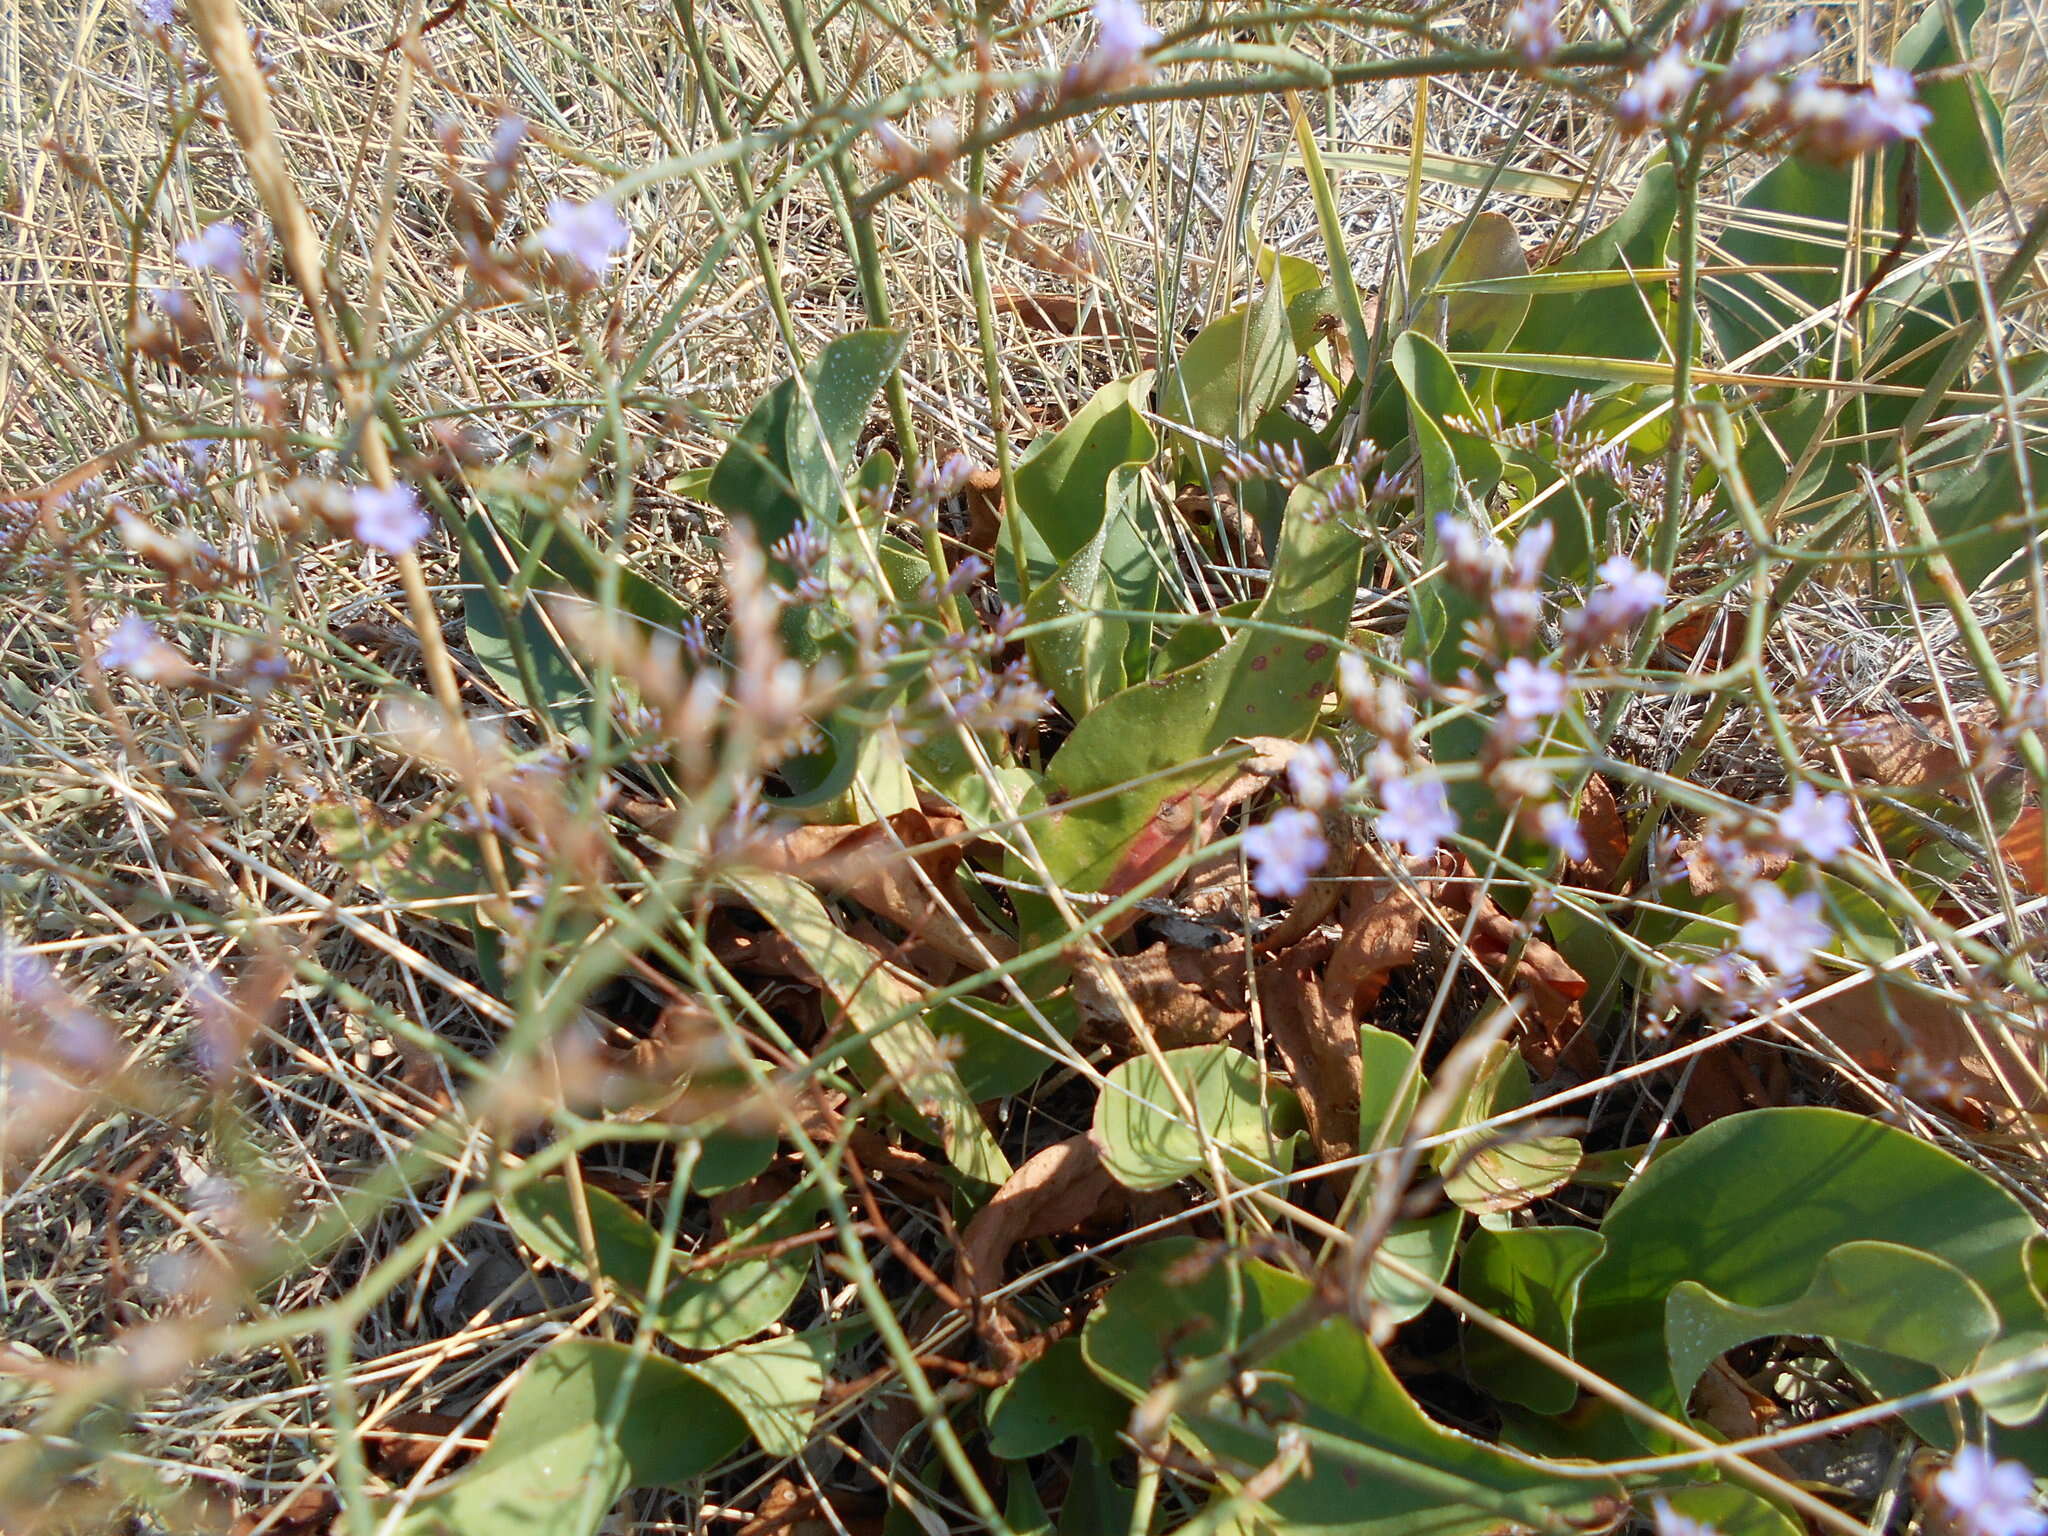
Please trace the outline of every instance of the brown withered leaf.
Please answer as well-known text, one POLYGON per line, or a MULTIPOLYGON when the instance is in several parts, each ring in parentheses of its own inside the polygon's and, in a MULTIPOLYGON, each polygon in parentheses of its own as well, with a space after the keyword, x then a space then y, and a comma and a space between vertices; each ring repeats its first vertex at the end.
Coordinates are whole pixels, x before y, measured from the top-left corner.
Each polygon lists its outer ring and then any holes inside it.
POLYGON ((1987 699, 1958 705, 1954 716, 1962 737, 1960 748, 1937 704, 1908 705, 1904 718, 1872 716, 1837 720, 1831 724, 1844 761, 1853 776, 1862 781, 1893 788, 1939 788, 1954 784, 1984 751, 1998 722, 1996 706, 1987 699))
POLYGON ((2044 816, 2040 807, 2030 806, 2022 809, 2013 823, 1999 839, 1999 848, 2005 859, 2017 869, 2022 887, 2034 895, 2048 893, 2048 838, 2044 838, 2044 816))
MULTIPOLYGON (((397 1412, 385 1418, 376 1428, 363 1432, 374 1468, 389 1481, 399 1484, 419 1470, 442 1444, 452 1439, 463 1422, 459 1416, 423 1410, 397 1412)), ((452 1454, 441 1461, 439 1471, 446 1472, 462 1466, 487 1442, 481 1438, 457 1440, 452 1454)))
POLYGON ((267 1531, 282 1536, 311 1536, 328 1530, 340 1507, 332 1492, 324 1487, 314 1486, 301 1489, 267 1511, 240 1516, 230 1529, 230 1536, 243 1536, 261 1526, 267 1531))
MULTIPOLYGON (((1499 974, 1519 943, 1520 957, 1512 975, 1503 979, 1510 996, 1525 995, 1531 1006, 1514 1041, 1536 1076, 1549 1078, 1562 1066, 1583 1074, 1598 1069, 1597 1047, 1584 1025, 1580 1004, 1588 989, 1587 980, 1549 943, 1537 937, 1524 938, 1519 924, 1487 897, 1472 918, 1472 948, 1477 959, 1499 974)), ((1450 882, 1441 898, 1447 906, 1470 908, 1473 888, 1461 882, 1450 882)))
POLYGON ((1393 972, 1413 962, 1424 914, 1425 893, 1400 878, 1385 853, 1369 848, 1361 850, 1353 865, 1351 883, 1346 887, 1339 939, 1333 949, 1323 981, 1324 997, 1335 1011, 1355 1019, 1375 1004, 1393 972))
MULTIPOLYGON (((1686 838, 1675 845, 1676 858, 1685 870, 1689 887, 1695 896, 1721 894, 1727 887, 1725 872, 1709 855, 1702 838, 1686 838)), ((1769 881, 1784 873, 1792 861, 1788 853, 1765 852, 1752 856, 1749 866, 1750 878, 1769 881)))
POLYGON ((1681 1104, 1687 1125, 1695 1131, 1721 1118, 1752 1109, 1782 1105, 1788 1101, 1789 1074, 1783 1053, 1745 1037, 1726 1042, 1700 1055, 1686 1079, 1681 1104))
POLYGON ((991 469, 979 469, 970 473, 965 486, 964 502, 968 520, 964 542, 985 555, 993 555, 1000 536, 1003 512, 1000 473, 991 469))
MULTIPOLYGON (((2048 1111, 2048 1102, 2024 1061, 2001 1035, 1985 1010, 1970 1012, 1950 1001, 1873 977, 1835 995, 1799 1005, 1799 1010, 1857 1065, 1920 1096, 1943 1098, 1980 1125, 2000 1125, 2048 1111)), ((2025 1003, 2013 996, 2007 1006, 2022 1012, 2025 1003)))
MULTIPOLYGON (((1167 797, 1133 840, 1101 887, 1102 894, 1114 896, 1128 891, 1187 851, 1199 829, 1204 837, 1213 837, 1225 814, 1280 775, 1302 744, 1289 740, 1264 736, 1239 739, 1253 748, 1252 754, 1224 776, 1167 797)), ((1137 920, 1133 913, 1120 927, 1137 920)))
POLYGON ((949 901, 937 900, 932 892, 947 893, 963 858, 964 821, 954 816, 931 816, 914 807, 894 814, 885 822, 854 826, 799 826, 753 849, 753 858, 766 869, 797 876, 822 889, 838 891, 971 969, 1015 957, 1014 944, 1005 936, 970 923, 949 901))
POLYGON ((1014 315, 1028 328, 1046 333, 1076 337, 1110 339, 1126 336, 1139 341, 1155 341, 1156 333, 1145 324, 1119 325, 1107 308, 1098 301, 1085 305, 1072 295, 1018 290, 998 290, 991 296, 996 311, 1014 315))
POLYGON ((1313 1144, 1321 1160, 1331 1161, 1356 1151, 1362 1083, 1356 1014, 1332 1004, 1325 988, 1328 960, 1336 941, 1317 934, 1273 959, 1258 973, 1264 1020, 1303 1106, 1313 1144))
POLYGON ((1093 1221, 1111 1219, 1123 1210, 1130 1196, 1109 1172, 1093 1139, 1084 1132, 1041 1150, 1022 1163, 970 1222, 962 1238, 955 1283, 963 1295, 981 1295, 1000 1286, 1008 1254, 1018 1245, 1035 1238, 1071 1232, 1093 1221))
POLYGON ((1580 797, 1578 823, 1587 848, 1587 857, 1568 866, 1571 879, 1599 890, 1615 890, 1630 844, 1630 835, 1611 782, 1601 774, 1590 775, 1580 797))
POLYGON ((1136 955, 1079 955, 1074 966, 1074 1000, 1085 1022, 1110 1026, 1111 1037, 1127 1053, 1139 1045, 1129 1034, 1113 986, 1119 982, 1163 1049, 1221 1041, 1247 1021, 1245 952, 1242 937, 1208 949, 1175 948, 1158 941, 1136 955))

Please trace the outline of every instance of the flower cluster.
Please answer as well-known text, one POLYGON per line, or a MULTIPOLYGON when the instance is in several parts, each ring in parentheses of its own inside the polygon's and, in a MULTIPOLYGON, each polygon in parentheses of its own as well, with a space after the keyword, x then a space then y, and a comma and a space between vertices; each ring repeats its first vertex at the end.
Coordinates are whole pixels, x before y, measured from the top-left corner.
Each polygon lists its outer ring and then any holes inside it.
POLYGON ((555 197, 547 203, 547 223, 535 238, 539 248, 558 260, 569 274, 574 286, 591 287, 601 281, 629 243, 631 232, 608 198, 601 197, 580 203, 555 197))
POLYGON ((1732 0, 1703 0, 1682 24, 1677 38, 1631 78, 1616 100, 1613 113, 1625 133, 1637 134, 1659 125, 1675 126, 1696 95, 1713 116, 1715 132, 1740 132, 1754 139, 1780 140, 1810 157, 1840 165, 1923 133, 1932 121, 1909 73, 1889 66, 1876 66, 1868 82, 1857 87, 1824 80, 1806 62, 1821 50, 1822 39, 1812 19, 1801 12, 1779 30, 1746 41, 1726 65, 1712 72, 1695 61, 1693 51, 1724 23, 1734 20, 1743 8, 1732 0))

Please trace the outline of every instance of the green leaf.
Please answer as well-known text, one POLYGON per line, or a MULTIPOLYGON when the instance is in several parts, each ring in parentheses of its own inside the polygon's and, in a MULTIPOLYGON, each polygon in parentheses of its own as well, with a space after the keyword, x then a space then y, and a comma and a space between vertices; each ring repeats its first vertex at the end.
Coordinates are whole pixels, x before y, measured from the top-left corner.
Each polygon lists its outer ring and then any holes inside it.
POLYGON ((1310 1467, 1270 1495, 1253 1529, 1288 1532, 1313 1528, 1317 1536, 1485 1536, 1514 1526, 1548 1534, 1606 1527, 1619 1516, 1623 1502, 1616 1483, 1598 1477, 1558 1478, 1531 1462, 1437 1424, 1410 1398, 1374 1346, 1344 1317, 1330 1317, 1279 1350, 1259 1353, 1251 1402, 1241 1409, 1234 1391, 1236 1352, 1266 1328, 1312 1300, 1310 1282, 1233 1254, 1207 1265, 1188 1262, 1202 1250, 1193 1242, 1171 1241, 1142 1248, 1090 1318, 1082 1340, 1089 1366, 1129 1399, 1141 1400, 1170 1375, 1202 1370, 1217 1379, 1217 1393, 1183 1413, 1175 1432, 1199 1457, 1220 1468, 1256 1468, 1273 1460, 1283 1430, 1308 1440, 1310 1467))
POLYGON ((874 951, 840 929, 814 891, 793 877, 729 868, 723 878, 777 928, 801 952, 845 1015, 848 1028, 864 1037, 883 1068, 960 1172, 992 1184, 1001 1184, 1013 1171, 922 1013, 917 989, 879 962, 874 951))
MULTIPOLYGON (((719 1349, 751 1337, 777 1321, 801 1292, 811 1257, 806 1248, 778 1258, 741 1260, 673 1279, 658 1300, 650 1301, 649 1290, 660 1241, 656 1230, 615 1195, 588 1186, 584 1191, 597 1261, 608 1283, 644 1311, 666 1335, 690 1349, 719 1349)), ((507 1220, 523 1244, 571 1272, 582 1273, 586 1263, 571 1191, 564 1180, 544 1180, 520 1187, 500 1202, 507 1220)), ((792 1234, 807 1227, 814 1205, 798 1201, 765 1229, 764 1240, 792 1234)), ((689 1263, 689 1254, 675 1254, 669 1263, 670 1274, 689 1263)))
POLYGON ((736 520, 748 522, 763 546, 772 545, 808 517, 828 527, 840 523, 843 482, 855 467, 851 453, 875 395, 901 355, 905 339, 893 330, 865 329, 835 338, 801 374, 783 379, 754 407, 718 464, 706 489, 707 498, 736 520))
POLYGON ((939 1039, 958 1043, 956 1067, 970 1098, 978 1103, 1009 1098, 1030 1088, 1054 1063, 1054 1045, 1045 1039, 1041 1018, 1064 1040, 1071 1041, 1078 1032, 1080 1020, 1072 995, 1063 993, 1036 1003, 1036 1019, 1021 1004, 980 999, 952 999, 935 1005, 927 1018, 939 1039))
POLYGON ((1109 1172, 1125 1187, 1140 1191, 1162 1189, 1190 1175, 1209 1171, 1202 1133, 1216 1146, 1226 1168, 1236 1177, 1251 1183, 1291 1167, 1296 1136, 1303 1123, 1299 1101, 1243 1052, 1226 1045, 1211 1043, 1162 1052, 1166 1071, 1150 1055, 1137 1056, 1111 1069, 1098 1096, 1093 1129, 1109 1172), (1176 1106, 1175 1083, 1199 1122, 1200 1134, 1176 1106))
POLYGON ((505 1403, 488 1447, 457 1484, 417 1504, 401 1528, 408 1536, 475 1536, 482 1531, 522 1536, 593 1536, 623 1491, 632 1486, 681 1486, 703 1475, 745 1443, 746 1426, 729 1404, 679 1363, 614 1343, 570 1337, 535 1357, 505 1403))
MULTIPOLYGON (((1426 1217, 1395 1222, 1384 1239, 1380 1250, 1442 1285, 1456 1256, 1463 1217, 1458 1210, 1445 1210, 1426 1217)), ((1388 1322, 1402 1323, 1421 1315, 1435 1300, 1432 1290, 1376 1262, 1366 1277, 1369 1296, 1388 1322)))
POLYGON ((1954 1266, 1982 1289, 2008 1332, 2042 1327, 2043 1306, 2028 1277, 2024 1249, 2039 1230, 2023 1206, 1991 1180, 1940 1150, 1882 1122, 1836 1110, 1803 1107, 1758 1110, 1717 1120, 1650 1164, 1617 1198, 1601 1228, 1608 1250, 1584 1275, 1575 1330, 1582 1362, 1668 1414, 1682 1412, 1664 1343, 1667 1300, 1681 1283, 1692 1282, 1734 1307, 1780 1307, 1807 1294, 1828 1255, 1845 1244, 1885 1243, 1922 1251, 1954 1266))
MULTIPOLYGON (((1617 294, 1588 290, 1534 296, 1515 338, 1514 350, 1525 355, 1548 355, 1572 362, 1579 358, 1657 360, 1664 355, 1666 299, 1655 291, 1634 291, 1617 294)), ((1666 245, 1676 218, 1678 199, 1675 175, 1668 163, 1651 165, 1623 213, 1546 272, 1571 274, 1664 267, 1666 245)), ((1580 387, 1601 392, 1598 380, 1564 375, 1501 372, 1493 382, 1494 403, 1508 421, 1528 421, 1549 415, 1580 387)))
MULTIPOLYGON (((370 805, 351 801, 323 800, 312 805, 308 818, 329 857, 347 866, 364 885, 399 903, 420 903, 478 896, 490 889, 475 835, 458 831, 440 816, 425 816, 394 825, 386 823, 370 805)), ((472 909, 458 904, 441 915, 458 922, 472 909)))
POLYGON ((1007 1460, 1022 1460, 1043 1454, 1079 1434, 1105 1454, 1113 1455, 1129 1415, 1128 1405, 1087 1369, 1078 1337, 1057 1340, 1039 1358, 1026 1365, 1014 1379, 993 1391, 987 1401, 990 1453, 1007 1460))
POLYGON ((1217 775, 1216 768, 1188 768, 1243 735, 1299 736, 1312 726, 1336 665, 1335 640, 1346 632, 1364 545, 1340 520, 1316 515, 1334 471, 1325 471, 1296 488, 1290 501, 1267 592, 1257 608, 1256 620, 1331 637, 1325 641, 1246 626, 1200 662, 1119 692, 1081 720, 1048 766, 1048 780, 1061 800, 1095 795, 1155 774, 1150 783, 1066 809, 1056 809, 1040 834, 1040 849, 1055 879, 1068 890, 1097 891, 1122 872, 1126 853, 1158 816, 1164 825, 1217 775))
MULTIPOLYGON (((1504 215, 1489 211, 1454 226, 1415 258, 1413 282, 1419 295, 1497 279, 1525 279, 1530 273, 1513 221, 1504 215)), ((1431 300, 1422 310, 1418 328, 1433 336, 1442 335, 1449 350, 1495 351, 1508 349, 1531 307, 1531 297, 1527 293, 1467 288, 1431 300)))
POLYGON ((1426 1082, 1417 1064, 1415 1044, 1394 1033, 1371 1026, 1360 1027, 1361 1085, 1359 1147, 1367 1149, 1399 1146, 1426 1082))
MULTIPOLYGON (((1434 1165, 1445 1174, 1445 1195, 1461 1208, 1483 1215, 1517 1210, 1567 1183, 1580 1162, 1581 1146, 1574 1138, 1559 1136, 1522 1136, 1512 1128, 1475 1132, 1450 1142, 1431 1155, 1434 1165)), ((1521 1107, 1529 1101, 1530 1086, 1527 1065, 1513 1046, 1498 1041, 1489 1049, 1450 1122, 1452 1129, 1482 1123, 1496 1114, 1521 1107)))
POLYGON ((683 1365, 682 1369, 714 1389, 741 1415, 759 1448, 777 1458, 800 1456, 810 1444, 813 1421, 835 1351, 830 1336, 817 1331, 770 1338, 728 1349, 707 1359, 683 1365))
MULTIPOLYGON (((1605 1241, 1597 1232, 1571 1227, 1537 1227, 1494 1231, 1480 1229, 1468 1239, 1459 1265, 1459 1289, 1463 1295, 1568 1356, 1572 1353, 1578 1294, 1585 1272, 1605 1252, 1605 1241)), ((1549 1415, 1569 1411, 1577 1395, 1577 1385, 1490 1332, 1471 1326, 1464 1337, 1469 1377, 1490 1394, 1549 1415)))
POLYGON ((1681 1400, 1688 1398, 1700 1377, 1722 1353, 1753 1340, 1784 1335, 1814 1335, 1929 1364, 1950 1378, 1964 1374, 1999 1331, 1999 1318, 1989 1299, 1959 1268, 1933 1255, 1889 1242, 1848 1242, 1826 1253, 1804 1294, 1778 1305, 1745 1306, 1729 1301, 1694 1280, 1674 1286, 1665 1311, 1665 1340, 1673 1390, 1681 1400))
POLYGON ((1262 413, 1281 403, 1294 388, 1297 356, 1281 283, 1267 282, 1258 300, 1228 311, 1197 334, 1173 368, 1161 376, 1158 413, 1166 421, 1192 430, 1170 434, 1190 463, 1187 478, 1205 482, 1221 472, 1221 453, 1215 442, 1242 442, 1262 413))
POLYGON ((1809 1528, 1804 1521, 1794 1519, 1742 1485, 1731 1483, 1697 1484, 1662 1491, 1656 1496, 1681 1516, 1697 1522, 1721 1536, 1805 1536, 1809 1528))
POLYGON ((480 510, 472 510, 465 519, 468 535, 461 555, 466 645, 500 690, 551 720, 556 730, 572 740, 588 740, 589 685, 578 665, 537 612, 530 588, 538 564, 524 544, 480 510), (489 592, 472 558, 479 558, 502 589, 502 603, 489 592), (531 684, 519 661, 522 647, 532 674, 531 684))

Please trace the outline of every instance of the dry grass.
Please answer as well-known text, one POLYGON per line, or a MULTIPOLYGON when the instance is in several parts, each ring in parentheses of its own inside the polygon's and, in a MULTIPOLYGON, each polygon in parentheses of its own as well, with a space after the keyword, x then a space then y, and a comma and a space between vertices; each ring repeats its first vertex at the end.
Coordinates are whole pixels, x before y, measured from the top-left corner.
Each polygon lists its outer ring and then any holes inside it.
MULTIPOLYGON (((118 1025, 125 1068, 184 1088, 115 1114, 86 1102, 0 1177, 0 1328, 16 1358, 83 1361, 144 1320, 175 1314, 181 1262, 235 1219, 208 1205, 221 1174, 275 1189, 288 1212, 316 1209, 392 1158, 458 1085, 376 1022, 380 1007, 482 1057, 502 1023, 477 1007, 470 958, 443 927, 366 892, 324 856, 307 818, 316 795, 351 794, 405 812, 437 791, 374 725, 383 691, 427 681, 393 568, 343 540, 312 548, 287 578, 195 611, 179 633, 203 669, 232 673, 246 644, 270 635, 301 682, 268 698, 268 776, 237 782, 215 749, 244 725, 245 697, 106 685, 80 669, 80 622, 102 634, 127 601, 153 602, 161 586, 106 532, 83 540, 68 571, 40 534, 0 555, 0 904, 14 945, 47 957, 77 997, 118 1025), (195 1071, 196 983, 243 954, 258 929, 298 965, 234 1093, 210 1094, 195 1071)), ((716 140, 674 10, 658 4, 470 3, 436 19, 407 67, 385 8, 274 0, 257 14, 290 169, 323 240, 330 283, 358 304, 389 357, 392 398, 411 421, 462 427, 484 460, 557 460, 606 410, 601 385, 558 303, 485 302, 464 307, 434 125, 459 124, 474 155, 507 110, 531 124, 534 147, 512 217, 531 228, 549 196, 590 196, 618 173, 687 154, 716 140)), ((194 122, 172 154, 164 59, 121 5, 12 0, 0 36, 0 486, 27 490, 103 457, 106 488, 139 495, 137 439, 148 433, 223 438, 207 493, 164 512, 232 565, 263 561, 278 480, 218 382, 149 369, 129 401, 118 365, 135 290, 172 279, 171 244, 216 217, 261 223, 240 156, 216 122, 194 122)), ((1125 109, 1089 126, 1100 158, 1053 191, 1044 244, 1088 243, 1097 265, 1082 281, 998 238, 987 247, 996 288, 1083 293, 1124 328, 1179 333, 1247 289, 1256 239, 1314 259, 1321 248, 1280 100, 1246 97, 1125 109)), ((684 592, 709 591, 719 526, 673 482, 721 451, 721 433, 790 362, 747 240, 701 266, 742 205, 725 166, 666 176, 633 203, 630 270, 591 335, 631 352, 680 300, 681 313, 620 412, 632 453, 630 549, 643 568, 684 592)), ((874 223, 897 323, 911 336, 910 397, 926 445, 993 463, 998 430, 1021 444, 1139 359, 1137 345, 1051 335, 1002 318, 1003 421, 986 400, 954 199, 922 182, 879 208, 874 223)), ((589 1312, 586 1296, 527 1276, 518 1247, 487 1219, 432 1251, 357 1327, 348 1382, 371 1423, 420 1408, 469 1415, 538 1341, 589 1312)), ((328 1387, 319 1359, 274 1345, 218 1356, 142 1404, 128 1466, 175 1529, 177 1489, 224 1489, 241 1510, 275 1509, 331 1472, 328 1387)), ((1499 77, 1434 85, 1427 104, 1428 149, 1589 180, 1582 204, 1500 197, 1531 249, 1572 235, 1631 189, 1645 156, 1578 103, 1499 77)), ((1819 594, 1780 628, 1778 663, 1794 675, 1822 637, 1845 653, 1826 707, 1867 716, 1943 677, 1971 692, 1952 624, 1931 617, 1922 644, 1876 634, 1848 595, 1819 594)), ((860 297, 822 177, 811 173, 758 208, 804 354, 863 322, 860 297)), ((957 49, 958 18, 884 3, 835 9, 816 25, 829 91, 868 101, 927 79, 957 49)), ((781 22, 757 4, 704 3, 693 15, 723 74, 726 107, 765 129, 812 116, 781 22)), ((329 1302, 486 1173, 491 1154, 480 1123, 435 1182, 383 1210, 334 1261, 293 1277, 270 1303, 277 1312, 329 1302)), ((1320 103, 1328 149, 1406 154, 1416 87, 1397 81, 1320 103)), ((1401 178, 1349 172, 1339 182, 1355 268, 1376 289, 1402 234, 1401 178)), ((1699 779, 1745 798, 1782 786, 1783 761, 1750 712, 1734 710, 1709 749, 1699 779)), ((2009 162, 2032 179, 1979 218, 1980 248, 2008 246, 2016 212, 2048 187, 2042 113, 2017 112, 2009 162)), ((2033 0, 2016 0, 1997 26, 1995 79, 2038 78, 2048 30, 2033 0)), ((294 424, 309 473, 334 465, 346 424, 323 389, 292 387, 294 424)), ((886 1457, 887 1402, 862 1399, 820 1429, 842 1466, 886 1457)), ((304 309, 277 264, 266 295, 282 354, 314 355, 304 309)), ((1057 59, 1075 31, 1049 10, 1015 39, 1021 59, 1057 59)), ((703 1530, 712 1512, 668 1497, 644 1500, 642 1530, 703 1530)), ((816 1473, 758 1462, 719 1491, 729 1507, 751 1510, 772 1478, 816 1473)), ((1472 193, 1432 184, 1418 210, 1425 237, 1469 210, 1472 193)), ((1630 725, 1647 754, 1687 738, 1693 721, 1666 709, 1630 725)), ((462 643, 452 561, 428 567, 459 663, 462 643)), ((1337 22, 1315 34, 1334 56, 1370 54, 1388 44, 1337 22)), ((1033 165, 1056 163, 1083 141, 1075 123, 1045 134, 1033 165)), ((1840 11, 1843 36, 1882 36, 1881 7, 1840 11)), ((748 167, 756 188, 782 175, 788 156, 769 146, 748 167)), ((2002 908, 1989 883, 1959 894, 1972 919, 2002 908)), ((914 1247, 943 1243, 928 1214, 905 1213, 914 1247)), ((467 698, 479 718, 508 708, 472 676, 467 698)), ((1478 30, 1498 23, 1484 3, 1444 14, 1478 30)), ((81 496, 62 517, 75 535, 96 503, 81 496)), ((661 1172, 620 1153, 621 1178, 661 1172)))

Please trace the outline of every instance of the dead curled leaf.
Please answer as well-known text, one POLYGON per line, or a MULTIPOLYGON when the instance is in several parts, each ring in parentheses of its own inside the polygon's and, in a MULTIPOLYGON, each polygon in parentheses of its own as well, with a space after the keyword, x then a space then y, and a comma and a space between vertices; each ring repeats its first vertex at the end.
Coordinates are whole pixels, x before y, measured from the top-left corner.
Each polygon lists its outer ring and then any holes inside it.
POLYGON ((1125 1017, 1116 990, 1119 985, 1163 1049, 1221 1041, 1248 1020, 1244 940, 1235 938, 1225 944, 1206 949, 1173 948, 1159 941, 1136 955, 1082 955, 1074 967, 1074 999, 1084 1020, 1108 1027, 1126 1055, 1138 1046, 1127 1034, 1125 1017))
POLYGON ((1998 711, 1990 700, 1977 700, 1957 705, 1953 713, 1960 743, 1939 704, 1924 703, 1907 706, 1903 717, 1856 717, 1830 722, 1844 762, 1855 779, 1893 788, 1941 788, 1956 783, 1965 772, 1990 766, 1983 759, 1994 750, 1998 711))
MULTIPOLYGON (((1965 1008, 1950 1000, 1873 977, 1837 994, 1799 1006, 1799 1012, 1856 1064, 1875 1075, 1927 1096, 1945 1099, 1982 1125, 2004 1124, 2048 1111, 2048 1100, 2033 1069, 2008 1034, 1997 1027, 1991 1008, 1965 1008)), ((2015 994, 2003 1000, 2004 1009, 2040 1016, 2015 994)))
POLYGON ((969 1223, 961 1242, 954 1283, 963 1295, 981 1295, 1000 1287, 1008 1254, 1018 1245, 1035 1238, 1070 1232, 1094 1221, 1112 1219, 1128 1207, 1131 1196, 1109 1173, 1098 1146, 1085 1132, 1040 1150, 1020 1165, 969 1223))
POLYGON ((999 290, 991 296, 996 311, 1013 315, 1029 329, 1065 336, 1110 339, 1127 336, 1138 341, 1156 341, 1156 333, 1143 323, 1120 324, 1101 302, 1084 302, 1071 295, 1018 290, 999 290))
POLYGON ((1303 744, 1282 738, 1257 736, 1240 738, 1240 744, 1251 746, 1252 754, 1208 782, 1167 797, 1136 836, 1100 888, 1103 894, 1113 896, 1129 891, 1184 853, 1199 832, 1205 840, 1215 836, 1225 814, 1279 776, 1303 744))
POLYGON ((913 807, 880 822, 857 826, 798 826, 751 850, 753 859, 765 869, 797 876, 823 890, 838 891, 959 963, 974 968, 1015 957, 1015 946, 1007 937, 968 920, 952 902, 935 895, 949 892, 964 855, 965 823, 956 816, 930 815, 913 807))

